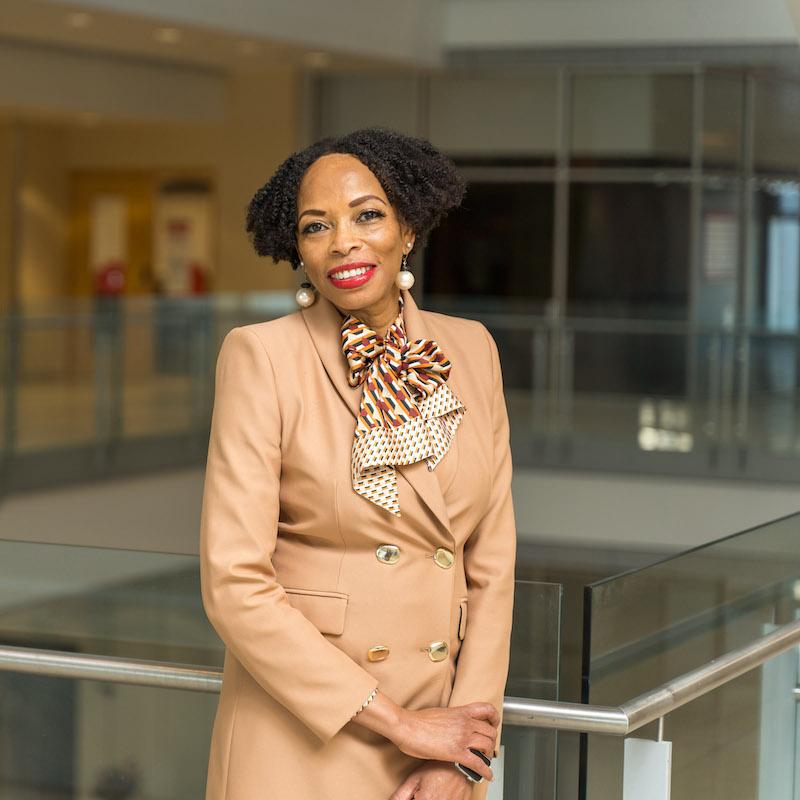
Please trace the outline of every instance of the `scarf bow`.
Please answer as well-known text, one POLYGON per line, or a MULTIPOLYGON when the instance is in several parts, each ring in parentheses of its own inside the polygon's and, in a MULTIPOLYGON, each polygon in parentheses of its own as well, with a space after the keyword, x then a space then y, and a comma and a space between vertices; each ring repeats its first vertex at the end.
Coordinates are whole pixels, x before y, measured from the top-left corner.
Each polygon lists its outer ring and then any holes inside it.
POLYGON ((425 338, 407 342, 403 321, 403 299, 400 295, 400 312, 383 339, 362 321, 349 314, 341 326, 342 348, 349 367, 348 384, 353 387, 363 386, 351 457, 353 489, 368 500, 400 517, 399 503, 394 465, 405 465, 424 459, 431 472, 446 453, 466 409, 446 384, 452 366, 435 340, 425 338))

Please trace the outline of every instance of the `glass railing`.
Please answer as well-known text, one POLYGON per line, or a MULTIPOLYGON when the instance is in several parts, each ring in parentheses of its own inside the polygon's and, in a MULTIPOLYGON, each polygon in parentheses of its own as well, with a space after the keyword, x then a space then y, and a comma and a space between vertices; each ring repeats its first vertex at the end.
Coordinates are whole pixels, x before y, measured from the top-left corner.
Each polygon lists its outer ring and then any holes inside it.
MULTIPOLYGON (((501 351, 516 464, 520 466, 569 466, 588 469, 800 481, 800 338, 797 331, 701 326, 683 321, 556 317, 532 310, 429 296, 423 307, 482 320, 492 330, 501 351)), ((140 298, 58 314, 30 314, 0 319, 3 328, 0 445, 5 462, 7 491, 204 462, 213 396, 213 369, 221 340, 231 327, 272 318, 297 310, 292 296, 279 294, 217 296, 198 299, 140 298)))
MULTIPOLYGON (((563 598, 562 585, 517 579, 516 584, 509 673, 505 694, 509 696, 558 700, 561 650, 563 598)), ((508 725, 503 725, 503 795, 496 786, 491 788, 498 800, 527 800, 532 797, 554 798, 557 790, 558 732, 508 725), (536 793, 532 795, 532 787, 536 787, 536 793)))
POLYGON ((475 314, 492 330, 502 354, 516 459, 519 465, 571 467, 591 470, 790 481, 800 481, 800 372, 796 368, 800 339, 797 332, 711 327, 680 322, 621 319, 563 319, 529 318, 524 325, 513 325, 507 315, 475 314))
POLYGON ((160 661, 222 666, 224 649, 202 610, 197 556, 103 548, 0 540, 0 642, 11 645, 160 661))
POLYGON ((220 343, 231 327, 281 315, 298 307, 283 294, 267 295, 217 295, 206 298, 114 298, 74 303, 67 309, 0 317, 0 462, 5 468, 3 485, 7 492, 204 463, 213 398, 213 371, 220 343))
MULTIPOLYGON (((800 619, 800 514, 795 514, 674 556, 648 567, 590 585, 585 592, 584 703, 616 707, 717 661, 800 619)), ((680 800, 746 798, 794 800, 797 736, 798 647, 794 647, 667 715, 660 728, 656 720, 626 739, 589 734, 584 743, 582 771, 586 800, 629 799, 623 785, 630 774, 626 761, 645 757, 636 747, 652 748, 646 756, 658 764, 670 748, 672 797, 680 800)))
MULTIPOLYGON (((210 737, 218 697, 206 689, 188 691, 141 677, 149 668, 194 668, 220 675, 225 649, 205 616, 201 602, 198 558, 193 556, 0 540, 0 799, 39 800, 56 797, 184 799, 203 796, 210 737), (94 658, 92 677, 70 678, 69 668, 84 668, 88 655, 94 658), (125 671, 139 671, 134 682, 125 683, 125 671), (53 662, 57 657, 60 671, 55 678, 53 662)), ((519 697, 558 699, 562 591, 559 585, 516 581, 511 663, 506 694, 519 697)), ((556 790, 557 732, 509 726, 503 726, 501 756, 492 767, 500 777, 491 788, 490 800, 528 798, 534 781, 553 797, 556 790)), ((199 689, 182 676, 170 684, 199 689)))
MULTIPOLYGON (((800 638, 800 513, 586 587, 584 705, 560 701, 562 587, 518 579, 501 752, 486 800, 544 798, 562 800, 728 799, 796 800, 798 665, 800 638)), ((196 557, 0 540, 0 799, 65 796, 181 798, 201 795, 224 650, 203 614, 196 557)))

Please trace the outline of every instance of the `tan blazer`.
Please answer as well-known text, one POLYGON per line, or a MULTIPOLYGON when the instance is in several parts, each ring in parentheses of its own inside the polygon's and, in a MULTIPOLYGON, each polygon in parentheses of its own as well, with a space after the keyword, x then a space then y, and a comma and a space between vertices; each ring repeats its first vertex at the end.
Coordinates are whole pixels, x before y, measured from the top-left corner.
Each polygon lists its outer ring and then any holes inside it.
MULTIPOLYGON (((409 292, 403 290, 405 326, 409 339, 434 338, 453 364, 448 383, 467 409, 449 452, 432 473, 423 461, 397 468, 400 519, 352 491, 350 457, 361 389, 348 386, 338 310, 320 294, 312 306, 273 320, 234 328, 225 336, 216 365, 216 390, 204 490, 200 538, 202 597, 207 616, 226 646, 223 683, 212 735, 205 800, 384 800, 421 761, 405 755, 393 743, 350 720, 375 686, 408 709, 489 701, 501 711, 509 661, 516 545, 509 429, 497 346, 484 325, 476 321, 420 310, 409 292)), ((486 797, 486 781, 473 789, 473 800, 486 797)))

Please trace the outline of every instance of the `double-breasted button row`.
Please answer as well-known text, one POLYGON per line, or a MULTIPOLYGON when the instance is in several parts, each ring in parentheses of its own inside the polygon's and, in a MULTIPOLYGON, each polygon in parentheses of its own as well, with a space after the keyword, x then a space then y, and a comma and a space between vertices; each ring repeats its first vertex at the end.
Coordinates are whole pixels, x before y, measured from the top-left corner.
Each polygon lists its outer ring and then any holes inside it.
MULTIPOLYGON (((400 548, 394 544, 382 544, 376 548, 375 554, 378 560, 387 564, 394 564, 398 562, 400 557, 400 548)), ((435 550, 433 557, 434 563, 442 569, 446 569, 451 568, 455 560, 454 552, 444 547, 440 547, 435 550)))
MULTIPOLYGON (((449 655, 449 646, 446 640, 438 640, 430 643, 427 647, 421 648, 421 651, 428 653, 430 660, 436 662, 444 660, 449 655)), ((389 656, 390 650, 386 645, 375 645, 367 650, 367 657, 370 662, 383 661, 389 656)))
MULTIPOLYGON (((386 543, 378 546, 375 552, 376 558, 384 564, 396 564, 400 557, 400 547, 394 544, 386 543)), ((437 640, 420 650, 427 653, 431 661, 438 662, 447 658, 449 654, 449 646, 447 641, 437 640)), ((442 569, 451 568, 455 560, 454 552, 446 548, 440 547, 434 551, 433 558, 435 564, 442 569)), ((368 649, 367 657, 370 662, 381 661, 389 656, 389 647, 382 645, 376 645, 368 649)))

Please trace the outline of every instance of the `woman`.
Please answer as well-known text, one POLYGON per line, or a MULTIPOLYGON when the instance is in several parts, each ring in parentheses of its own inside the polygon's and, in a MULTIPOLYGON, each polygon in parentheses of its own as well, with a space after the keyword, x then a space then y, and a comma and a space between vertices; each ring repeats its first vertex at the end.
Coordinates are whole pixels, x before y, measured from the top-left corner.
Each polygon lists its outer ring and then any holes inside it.
POLYGON ((301 309, 278 319, 234 328, 224 339, 217 361, 216 389, 202 510, 200 554, 203 603, 209 619, 226 645, 223 682, 212 738, 205 800, 477 800, 485 798, 492 770, 477 753, 498 756, 504 689, 508 671, 516 544, 509 431, 497 346, 480 322, 419 310, 408 289, 413 281, 406 259, 449 209, 460 204, 465 186, 451 162, 426 141, 379 127, 322 140, 288 158, 250 201, 246 227, 257 253, 305 269, 306 281, 297 296, 301 309), (486 780, 471 783, 455 762, 473 770, 486 780))

